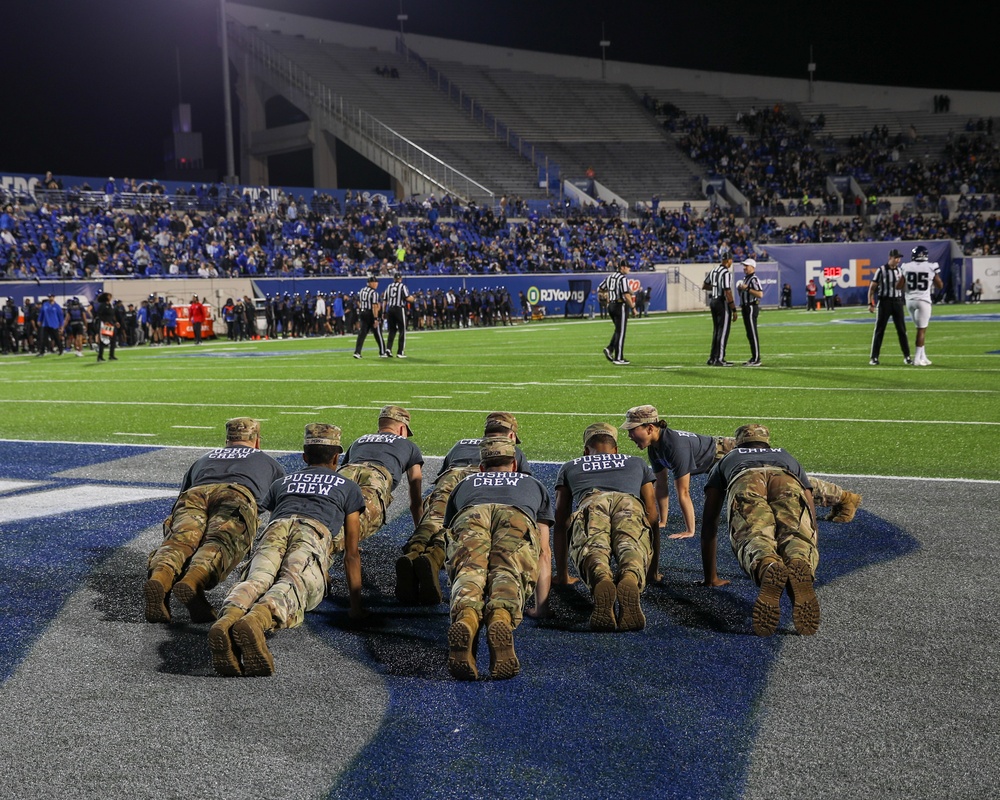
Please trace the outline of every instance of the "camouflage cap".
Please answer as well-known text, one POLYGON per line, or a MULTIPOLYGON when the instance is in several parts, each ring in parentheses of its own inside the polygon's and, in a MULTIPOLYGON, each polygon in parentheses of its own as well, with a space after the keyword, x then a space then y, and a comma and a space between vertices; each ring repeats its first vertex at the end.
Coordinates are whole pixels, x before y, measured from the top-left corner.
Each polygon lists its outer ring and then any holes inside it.
POLYGON ((410 426, 410 413, 405 409, 396 405, 386 405, 381 410, 379 414, 379 420, 388 419, 404 423, 407 426, 408 436, 413 436, 413 432, 410 426))
POLYGON ((617 444, 618 438, 618 431, 613 425, 606 423, 594 423, 585 430, 583 439, 585 447, 593 437, 599 435, 606 435, 612 437, 617 444))
POLYGON ((333 425, 322 423, 312 423, 305 426, 304 445, 316 445, 341 446, 341 428, 333 425))
POLYGON ((505 457, 516 458, 516 452, 515 443, 503 436, 490 436, 481 440, 480 445, 480 457, 481 461, 493 458, 505 457))
POLYGON ((738 427, 735 432, 735 443, 737 447, 747 443, 756 442, 770 445, 770 433, 768 428, 758 423, 751 423, 738 427))
POLYGON ((625 421, 620 427, 621 430, 630 430, 641 425, 648 424, 656 424, 659 420, 658 410, 653 405, 643 405, 631 408, 626 412, 625 421))
POLYGON ((253 441, 259 434, 260 429, 259 422, 254 419, 246 417, 240 417, 231 419, 226 422, 226 433, 227 441, 253 441))
POLYGON ((517 435, 518 429, 518 424, 515 416, 508 412, 491 412, 486 419, 484 427, 485 432, 491 429, 501 428, 511 431, 515 434, 515 442, 520 443, 521 441, 517 435))

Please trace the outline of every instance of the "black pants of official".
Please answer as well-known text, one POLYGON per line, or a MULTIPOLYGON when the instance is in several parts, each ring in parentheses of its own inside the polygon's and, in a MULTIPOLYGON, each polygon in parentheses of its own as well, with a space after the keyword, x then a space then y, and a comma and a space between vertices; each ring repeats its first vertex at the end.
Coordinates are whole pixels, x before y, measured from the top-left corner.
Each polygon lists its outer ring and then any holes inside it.
POLYGON ((360 328, 356 342, 355 354, 361 355, 364 342, 369 332, 373 333, 375 339, 378 345, 379 355, 387 352, 381 330, 381 321, 376 319, 372 311, 368 310, 360 312, 359 317, 360 328))
POLYGON ((720 362, 725 361, 726 349, 731 328, 731 318, 725 297, 720 297, 709 302, 713 321, 713 335, 710 361, 720 362))
POLYGON ((387 308, 386 315, 388 326, 388 343, 386 349, 389 353, 392 351, 395 338, 398 332, 399 338, 398 354, 403 354, 405 350, 406 322, 406 314, 405 309, 401 306, 391 306, 387 308))
POLYGON ((629 308, 627 304, 623 302, 611 302, 608 307, 608 313, 614 324, 614 333, 608 347, 614 360, 625 360, 624 353, 624 348, 626 331, 629 312, 629 308))
POLYGON ((741 306, 741 311, 751 354, 749 361, 754 362, 760 362, 760 353, 758 331, 759 304, 755 303, 747 303, 741 306))
POLYGON ((871 359, 878 359, 879 357, 885 331, 890 317, 894 323, 901 349, 905 358, 910 358, 911 354, 905 322, 906 312, 903 298, 896 299, 887 298, 878 300, 877 315, 871 348, 871 359))

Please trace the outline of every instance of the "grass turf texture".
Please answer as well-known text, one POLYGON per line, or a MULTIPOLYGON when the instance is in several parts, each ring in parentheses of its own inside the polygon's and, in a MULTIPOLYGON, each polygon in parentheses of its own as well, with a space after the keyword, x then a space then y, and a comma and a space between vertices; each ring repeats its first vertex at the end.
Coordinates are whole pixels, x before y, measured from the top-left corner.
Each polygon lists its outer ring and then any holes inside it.
MULTIPOLYGON (((362 361, 352 359, 353 336, 240 343, 212 342, 202 346, 119 348, 117 363, 95 364, 95 355, 0 358, 0 438, 212 447, 221 443, 224 419, 242 414, 261 418, 265 450, 300 450, 303 425, 314 420, 341 425, 346 443, 375 428, 378 408, 392 402, 411 410, 415 440, 426 455, 444 455, 457 439, 479 434, 486 412, 505 409, 517 414, 525 450, 532 461, 563 461, 582 452, 581 431, 593 421, 620 422, 629 406, 652 402, 672 427, 711 434, 729 434, 744 421, 760 421, 771 427, 773 443, 788 449, 812 472, 993 479, 1000 473, 1000 363, 997 319, 982 318, 984 307, 936 306, 927 337, 931 368, 905 367, 892 325, 885 334, 879 367, 868 365, 874 317, 859 307, 820 312, 764 310, 760 322, 763 368, 707 368, 712 323, 707 314, 663 315, 629 322, 626 351, 631 367, 612 366, 602 355, 613 328, 607 320, 554 320, 517 326, 408 333, 408 360, 379 359, 369 336, 362 361)), ((741 322, 732 329, 727 356, 738 364, 750 356, 741 322)), ((623 435, 620 451, 635 454, 637 450, 623 435)), ((915 329, 908 327, 912 348, 915 329)))

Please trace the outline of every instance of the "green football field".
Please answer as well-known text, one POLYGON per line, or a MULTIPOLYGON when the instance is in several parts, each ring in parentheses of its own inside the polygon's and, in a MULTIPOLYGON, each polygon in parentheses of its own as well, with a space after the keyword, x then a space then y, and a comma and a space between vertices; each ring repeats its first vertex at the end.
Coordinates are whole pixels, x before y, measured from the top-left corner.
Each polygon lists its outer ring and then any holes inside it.
MULTIPOLYGON (((505 327, 409 333, 406 360, 379 359, 369 336, 362 361, 351 358, 354 338, 336 337, 120 349, 118 362, 97 364, 94 355, 5 356, 0 361, 0 438, 208 447, 221 444, 225 419, 242 414, 261 418, 264 449, 299 450, 304 424, 317 420, 341 425, 346 442, 375 429, 378 408, 387 403, 401 404, 411 411, 416 444, 429 456, 444 455, 457 439, 479 435, 485 414, 498 409, 516 413, 525 452, 532 461, 563 461, 580 453, 582 430, 593 421, 621 422, 627 408, 650 402, 673 427, 710 434, 729 434, 744 421, 762 421, 771 428, 773 443, 787 448, 811 471, 820 473, 991 479, 1000 477, 1000 316, 992 306, 936 306, 926 340, 931 367, 905 367, 891 324, 883 343, 880 367, 867 364, 874 317, 859 307, 820 312, 764 310, 759 327, 764 367, 707 368, 712 323, 707 313, 657 316, 629 322, 626 349, 631 366, 613 366, 601 354, 613 331, 607 320, 553 320, 505 327)), ((750 356, 741 321, 736 322, 726 356, 738 364, 750 356)), ((631 442, 622 437, 621 451, 637 453, 631 442)))

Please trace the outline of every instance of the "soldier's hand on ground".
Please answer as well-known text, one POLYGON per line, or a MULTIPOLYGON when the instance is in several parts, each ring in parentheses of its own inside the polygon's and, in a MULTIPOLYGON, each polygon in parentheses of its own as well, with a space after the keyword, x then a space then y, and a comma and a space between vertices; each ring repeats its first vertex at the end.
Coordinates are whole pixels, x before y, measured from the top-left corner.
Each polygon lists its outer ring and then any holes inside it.
POLYGON ((658 584, 663 582, 663 575, 653 564, 648 568, 646 579, 648 584, 658 584))
POLYGON ((362 608, 353 608, 349 610, 349 618, 354 621, 360 621, 368 619, 371 617, 371 613, 365 608, 361 607, 362 608))
POLYGON ((546 619, 552 617, 553 615, 547 604, 544 608, 533 607, 524 611, 525 615, 535 619, 546 619))
POLYGON ((553 585, 570 586, 576 584, 580 579, 569 575, 564 578, 554 574, 552 581, 553 585))
POLYGON ((670 539, 685 539, 694 537, 694 532, 685 531, 679 533, 671 534, 666 538, 670 539))
POLYGON ((710 582, 706 580, 696 581, 694 585, 698 586, 713 587, 720 587, 725 586, 730 584, 730 581, 718 578, 716 578, 710 582))

